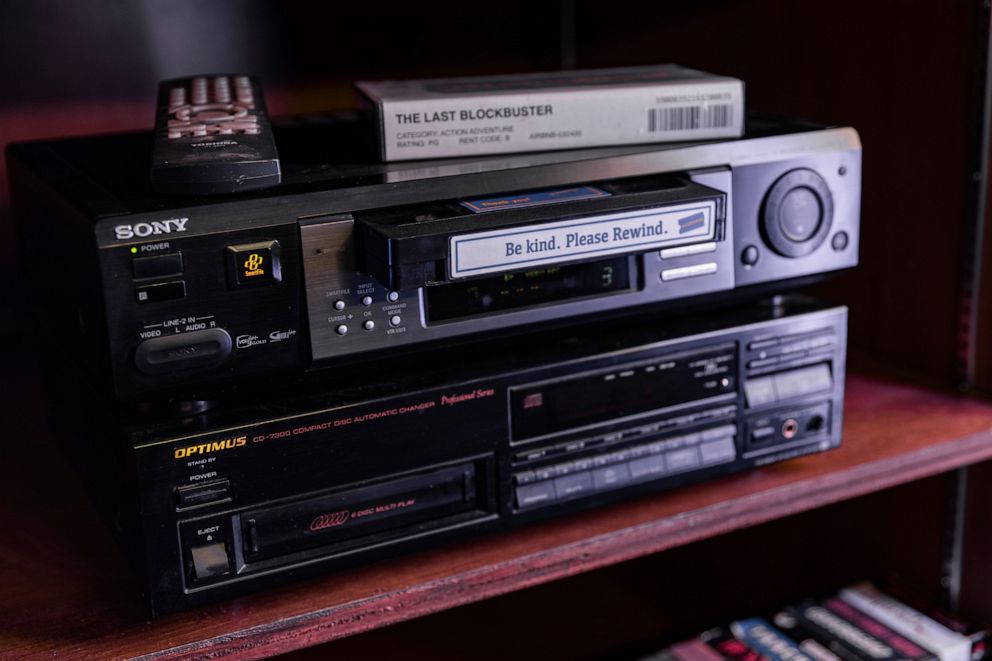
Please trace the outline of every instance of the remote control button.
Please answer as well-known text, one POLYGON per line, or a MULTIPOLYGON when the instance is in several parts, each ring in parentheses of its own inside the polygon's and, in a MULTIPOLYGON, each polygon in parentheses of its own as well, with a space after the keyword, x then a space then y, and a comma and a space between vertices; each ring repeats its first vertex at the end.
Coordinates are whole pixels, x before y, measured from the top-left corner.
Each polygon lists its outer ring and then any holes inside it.
POLYGON ((401 325, 402 321, 401 317, 398 315, 394 315, 392 316, 391 316, 389 321, 391 326, 395 327, 401 325))
POLYGON ((273 241, 227 246, 229 284, 232 288, 248 286, 271 285, 281 281, 280 245, 278 241, 273 241))
POLYGON ((181 252, 162 254, 132 258, 132 271, 135 279, 157 278, 179 275, 183 272, 183 262, 181 252))
POLYGON ((365 306, 369 306, 372 304, 373 300, 371 296, 365 295, 362 299, 362 304, 365 306))
POLYGON ((344 324, 340 324, 335 328, 335 332, 339 335, 343 336, 348 333, 348 326, 344 324))
POLYGON ((342 300, 336 300, 333 305, 334 309, 340 311, 345 309, 346 305, 344 301, 342 300))
POLYGON ((199 105, 207 103, 208 95, 207 81, 205 77, 197 77, 193 79, 192 86, 192 102, 199 105))
POLYGON ((387 294, 387 298, 389 302, 395 302, 398 300, 399 296, 398 292, 392 291, 391 291, 387 294))
POLYGON ((230 335, 224 329, 215 328, 148 339, 142 342, 135 351, 135 366, 145 374, 154 375, 188 369, 204 368, 220 364, 231 354, 232 344, 230 335))
POLYGON ((136 288, 136 299, 138 303, 151 303, 177 299, 185 297, 186 293, 185 281, 172 281, 174 282, 162 283, 142 286, 136 288))
POLYGON ((229 79, 225 76, 219 76, 213 79, 213 94, 215 102, 226 104, 231 102, 231 92, 229 79))
POLYGON ((229 561, 225 542, 217 542, 190 548, 193 567, 194 579, 201 580, 218 577, 227 574, 229 570, 229 561))
POLYGON ((253 107, 254 100, 252 88, 250 80, 247 76, 236 76, 235 81, 237 98, 238 102, 246 105, 249 107, 253 107))
POLYGON ((363 327, 366 331, 370 331, 374 329, 375 327, 375 322, 372 320, 367 320, 363 322, 363 327))

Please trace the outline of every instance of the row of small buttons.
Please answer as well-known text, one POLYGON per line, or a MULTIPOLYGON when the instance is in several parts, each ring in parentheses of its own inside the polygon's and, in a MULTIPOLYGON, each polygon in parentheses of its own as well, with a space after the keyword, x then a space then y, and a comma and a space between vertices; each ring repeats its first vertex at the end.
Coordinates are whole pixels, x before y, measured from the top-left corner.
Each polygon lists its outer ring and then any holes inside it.
POLYGON ((737 432, 737 425, 723 425, 696 434, 623 449, 618 451, 515 474, 517 509, 526 509, 545 505, 598 491, 612 489, 733 461, 736 457, 735 437, 737 432), (695 440, 692 444, 686 445, 690 436, 695 440))
MULTIPOLYGON (((347 304, 343 299, 339 299, 334 302, 333 306, 335 310, 340 311, 344 310, 347 306, 347 304)), ((367 307, 371 306, 374 301, 373 297, 369 295, 362 296, 361 302, 363 306, 367 307)), ((388 302, 396 302, 399 298, 398 292, 394 291, 389 291, 386 297, 388 302)))
POLYGON ((661 280, 665 282, 693 277, 713 274, 718 271, 718 263, 712 262, 664 270, 661 273, 661 280))
MULTIPOLYGON (((360 326, 366 331, 371 331, 376 328, 376 324, 374 320, 370 319, 365 319, 360 326)), ((394 314, 389 317, 389 325, 395 327, 402 325, 402 316, 394 314)), ((338 324, 335 328, 335 332, 340 336, 348 335, 349 327, 347 324, 338 324)), ((386 300, 391 303, 396 303, 399 299, 399 293, 395 291, 389 291, 386 296, 386 300)), ((347 306, 346 301, 339 299, 332 304, 336 311, 343 311, 347 306)), ((372 295, 364 295, 361 300, 362 305, 366 307, 371 306, 374 301, 372 295)))
MULTIPOLYGON (((345 324, 340 324, 335 328, 335 332, 339 335, 346 335, 349 331, 349 327, 345 324)), ((367 331, 375 330, 375 323, 372 319, 367 319, 362 324, 363 329, 367 331)), ((402 322, 400 315, 392 315, 389 320, 390 325, 394 327, 399 326, 402 322)))
MULTIPOLYGON (((513 455, 513 462, 528 462, 567 452, 573 452, 603 444, 612 444, 638 437, 662 432, 673 427, 682 427, 706 420, 729 417, 736 414, 738 407, 734 404, 682 415, 639 427, 615 431, 602 436, 571 440, 555 445, 528 449, 513 455)), ((670 438, 664 442, 676 445, 683 443, 694 443, 700 440, 699 433, 692 433, 670 438)))

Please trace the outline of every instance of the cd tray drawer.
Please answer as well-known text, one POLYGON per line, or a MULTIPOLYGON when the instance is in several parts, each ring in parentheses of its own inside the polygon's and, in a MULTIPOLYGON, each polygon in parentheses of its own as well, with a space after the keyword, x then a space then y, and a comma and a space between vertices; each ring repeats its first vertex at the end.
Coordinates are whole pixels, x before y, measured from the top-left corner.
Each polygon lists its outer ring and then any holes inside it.
POLYGON ((264 560, 316 547, 336 544, 478 508, 475 463, 466 463, 446 468, 347 491, 324 495, 275 507, 245 512, 240 516, 246 561, 251 562, 264 560))

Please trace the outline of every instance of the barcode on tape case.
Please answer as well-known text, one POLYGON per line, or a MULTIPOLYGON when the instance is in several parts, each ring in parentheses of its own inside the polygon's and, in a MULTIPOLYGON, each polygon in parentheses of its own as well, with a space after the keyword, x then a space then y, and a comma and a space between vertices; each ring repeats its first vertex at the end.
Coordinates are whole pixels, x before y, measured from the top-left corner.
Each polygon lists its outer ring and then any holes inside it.
POLYGON ((648 132, 683 131, 727 127, 731 125, 733 118, 733 104, 717 104, 706 106, 684 106, 648 109, 648 132))

